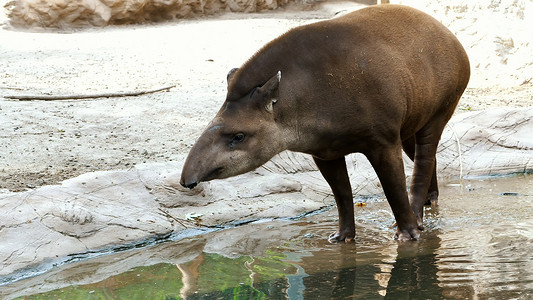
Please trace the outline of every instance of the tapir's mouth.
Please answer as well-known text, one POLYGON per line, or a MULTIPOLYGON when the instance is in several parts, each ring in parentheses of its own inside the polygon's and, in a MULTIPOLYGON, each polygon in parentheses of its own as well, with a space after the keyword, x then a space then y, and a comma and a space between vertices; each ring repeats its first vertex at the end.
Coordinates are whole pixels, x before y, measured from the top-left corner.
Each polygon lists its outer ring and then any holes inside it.
POLYGON ((206 182, 204 181, 208 181, 219 178, 219 176, 222 172, 224 168, 223 167, 219 167, 209 172, 206 176, 205 175, 201 181, 206 182))

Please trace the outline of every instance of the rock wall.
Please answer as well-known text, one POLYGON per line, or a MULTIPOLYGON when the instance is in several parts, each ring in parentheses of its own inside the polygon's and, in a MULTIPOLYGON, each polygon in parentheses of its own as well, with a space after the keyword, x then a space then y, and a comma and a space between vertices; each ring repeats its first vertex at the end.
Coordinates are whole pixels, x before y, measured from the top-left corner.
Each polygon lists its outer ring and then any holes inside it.
POLYGON ((63 28, 125 24, 152 22, 214 14, 222 11, 241 12, 255 12, 276 9, 292 0, 12 0, 4 4, 9 24, 15 27, 30 27, 63 28))

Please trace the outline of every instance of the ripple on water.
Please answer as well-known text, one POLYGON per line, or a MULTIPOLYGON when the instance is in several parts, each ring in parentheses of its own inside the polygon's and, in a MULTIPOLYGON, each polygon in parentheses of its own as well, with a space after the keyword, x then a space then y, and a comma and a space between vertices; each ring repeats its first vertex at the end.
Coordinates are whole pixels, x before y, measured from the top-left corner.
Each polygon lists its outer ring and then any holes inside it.
POLYGON ((474 294, 495 297, 502 293, 500 296, 505 297, 512 296, 513 292, 520 294, 533 291, 533 221, 523 222, 501 222, 496 225, 483 225, 445 233, 441 235, 441 244, 437 251, 437 264, 440 268, 438 273, 440 285, 444 287, 471 287, 474 294))

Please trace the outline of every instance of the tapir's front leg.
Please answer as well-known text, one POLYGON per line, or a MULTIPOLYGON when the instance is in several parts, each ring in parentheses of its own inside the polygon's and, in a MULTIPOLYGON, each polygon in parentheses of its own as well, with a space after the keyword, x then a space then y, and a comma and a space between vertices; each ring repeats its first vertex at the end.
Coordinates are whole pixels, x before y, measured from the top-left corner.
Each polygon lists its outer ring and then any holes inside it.
POLYGON ((420 234, 415 215, 410 205, 406 188, 406 180, 404 170, 403 161, 401 153, 401 147, 398 142, 398 145, 392 145, 381 147, 375 147, 372 153, 366 154, 376 172, 381 183, 386 197, 393 212, 398 227, 396 236, 398 240, 402 241, 413 240, 418 240, 420 234))
POLYGON ((355 236, 355 226, 353 200, 353 196, 348 174, 344 157, 334 160, 322 160, 314 157, 315 163, 317 164, 318 168, 330 186, 335 198, 337 206, 339 218, 339 230, 328 238, 330 242, 338 242, 342 241, 349 242, 353 240, 355 236))

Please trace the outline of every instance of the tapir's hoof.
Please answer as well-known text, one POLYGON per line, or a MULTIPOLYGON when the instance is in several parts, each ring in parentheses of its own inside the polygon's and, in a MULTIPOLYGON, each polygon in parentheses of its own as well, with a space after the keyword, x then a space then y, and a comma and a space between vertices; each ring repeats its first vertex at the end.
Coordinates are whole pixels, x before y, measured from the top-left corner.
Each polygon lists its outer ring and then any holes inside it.
POLYGON ((425 202, 424 205, 433 207, 437 207, 438 205, 438 192, 432 191, 434 192, 429 192, 428 194, 425 202))
POLYGON ((417 217, 417 226, 419 227, 417 227, 419 231, 423 231, 424 230, 423 221, 421 217, 417 217))
MULTIPOLYGON (((425 229, 421 221, 416 223, 418 224, 418 230, 423 231, 425 229)), ((395 228, 397 227, 397 223, 395 221, 391 227, 391 228, 395 228)), ((399 235, 397 234, 394 236, 396 237, 399 235)))
POLYGON ((329 236, 328 241, 331 243, 338 243, 343 242, 348 243, 354 241, 355 233, 351 234, 343 234, 338 231, 329 236))
POLYGON ((395 235, 395 239, 401 242, 408 241, 418 241, 420 237, 420 232, 417 227, 414 229, 410 230, 406 230, 400 231, 399 229, 395 235))

